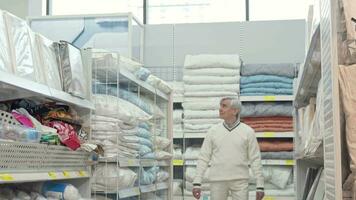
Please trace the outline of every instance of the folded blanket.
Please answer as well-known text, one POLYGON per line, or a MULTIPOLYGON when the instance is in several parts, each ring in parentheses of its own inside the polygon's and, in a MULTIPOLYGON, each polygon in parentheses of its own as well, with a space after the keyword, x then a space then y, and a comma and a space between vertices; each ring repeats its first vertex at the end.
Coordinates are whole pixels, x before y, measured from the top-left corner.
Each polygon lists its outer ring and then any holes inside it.
POLYGON ((222 119, 218 119, 219 118, 215 119, 184 119, 184 124, 194 124, 192 125, 197 124, 216 124, 222 122, 222 119))
POLYGON ((199 85, 185 84, 184 87, 185 92, 194 92, 211 91, 217 91, 219 92, 224 91, 239 92, 239 84, 201 84, 199 85))
POLYGON ((297 72, 295 64, 279 63, 281 64, 243 64, 241 67, 241 74, 242 76, 261 75, 272 75, 283 76, 287 77, 292 78, 296 77, 297 72))
POLYGON ((183 79, 184 84, 238 84, 240 79, 240 76, 225 76, 227 77, 221 76, 207 76, 195 75, 193 76, 185 75, 184 74, 183 79))
POLYGON ((224 77, 231 76, 240 76, 240 70, 238 69, 217 68, 203 68, 201 69, 184 69, 184 75, 197 76, 220 76, 224 77))
POLYGON ((218 104, 218 106, 221 99, 221 97, 184 97, 184 103, 209 103, 213 102, 214 104, 218 104))
POLYGON ((186 97, 218 97, 233 96, 237 96, 238 94, 237 92, 227 91, 203 91, 199 92, 195 91, 197 92, 185 92, 184 95, 186 97))
POLYGON ((293 151, 293 141, 286 141, 274 140, 270 139, 268 140, 264 140, 258 141, 258 142, 260 149, 261 152, 271 152, 288 151, 293 151))
POLYGON ((262 82, 258 83, 252 83, 242 84, 240 85, 240 89, 255 88, 268 88, 285 89, 291 89, 293 88, 293 84, 277 82, 262 82))
POLYGON ((197 111, 189 110, 185 110, 184 113, 184 118, 187 119, 192 119, 209 118, 207 119, 215 118, 219 118, 219 112, 216 110, 211 110, 197 111))
POLYGON ((239 69, 241 65, 240 59, 238 55, 229 54, 223 55, 203 54, 199 54, 201 55, 186 55, 185 57, 184 68, 187 69, 208 68, 228 68, 239 69))
MULTIPOLYGON (((219 100, 217 99, 214 101, 205 101, 207 100, 202 101, 184 102, 182 103, 182 107, 186 110, 218 110, 220 106, 219 104, 219 100)), ((202 98, 201 100, 203 100, 202 98)))
POLYGON ((268 123, 272 122, 272 123, 277 121, 280 122, 293 123, 293 119, 292 117, 280 116, 268 116, 266 117, 243 117, 241 120, 242 122, 247 123, 252 122, 256 123, 259 122, 268 123))
POLYGON ((184 126, 185 129, 190 130, 207 130, 209 129, 214 125, 216 124, 191 124, 185 123, 184 126))
POLYGON ((294 153, 295 152, 284 151, 280 151, 282 152, 261 152, 261 158, 264 159, 285 159, 289 160, 293 159, 294 153))
POLYGON ((273 82, 278 82, 290 84, 293 84, 293 78, 283 77, 283 76, 265 75, 255 75, 253 76, 241 76, 240 80, 240 84, 256 83, 273 82))
POLYGON ((292 104, 291 102, 268 102, 264 103, 242 103, 241 117, 256 116, 256 117, 263 116, 292 116, 293 109, 292 104))
POLYGON ((275 88, 245 88, 240 90, 241 96, 254 96, 271 95, 292 95, 293 93, 293 89, 287 89, 283 88, 279 89, 275 88))
POLYGON ((266 132, 264 131, 273 132, 288 132, 293 131, 293 127, 286 127, 270 126, 251 126, 251 128, 253 128, 255 132, 266 132))

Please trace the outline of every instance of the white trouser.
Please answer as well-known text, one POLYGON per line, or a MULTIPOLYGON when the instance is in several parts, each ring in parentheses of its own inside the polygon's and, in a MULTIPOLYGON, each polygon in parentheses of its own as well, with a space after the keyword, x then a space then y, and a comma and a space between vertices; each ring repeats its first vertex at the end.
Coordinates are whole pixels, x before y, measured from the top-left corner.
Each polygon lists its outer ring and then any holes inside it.
POLYGON ((233 180, 231 181, 219 181, 211 182, 210 185, 210 192, 211 200, 226 200, 229 194, 229 190, 231 192, 232 200, 248 200, 248 180, 233 180))

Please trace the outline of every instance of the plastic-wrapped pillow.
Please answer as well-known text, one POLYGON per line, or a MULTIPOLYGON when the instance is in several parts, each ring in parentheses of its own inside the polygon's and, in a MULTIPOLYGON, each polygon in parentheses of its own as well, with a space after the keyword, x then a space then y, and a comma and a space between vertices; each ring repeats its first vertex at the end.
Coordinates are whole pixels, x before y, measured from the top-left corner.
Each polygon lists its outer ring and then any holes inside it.
POLYGON ((154 143, 156 148, 160 149, 164 149, 168 147, 171 143, 172 142, 168 139, 163 137, 157 136, 154 139, 154 143))
POLYGON ((130 71, 132 73, 134 73, 139 70, 142 66, 143 65, 130 59, 120 55, 120 60, 119 62, 120 68, 123 67, 130 71))
POLYGON ((8 37, 9 35, 10 47, 13 48, 15 64, 14 73, 20 77, 39 82, 43 83, 43 76, 41 76, 41 70, 38 69, 39 64, 39 60, 37 56, 38 54, 37 49, 33 48, 35 41, 33 33, 27 24, 26 21, 19 18, 9 13, 4 11, 4 15, 9 32, 8 37))
POLYGON ((139 152, 140 156, 144 156, 144 155, 152 152, 152 149, 147 146, 143 145, 141 145, 139 149, 139 152))
POLYGON ((170 159, 174 156, 173 155, 167 152, 163 151, 156 151, 155 153, 157 161, 158 160, 165 160, 170 159))
POLYGON ((173 110, 173 123, 177 124, 182 122, 183 120, 183 110, 179 109, 175 109, 177 110, 173 110))
POLYGON ((58 90, 62 90, 62 84, 60 76, 59 68, 59 64, 57 60, 58 54, 57 56, 56 49, 56 44, 52 41, 46 38, 39 34, 36 34, 36 42, 38 49, 41 62, 42 62, 41 65, 47 67, 43 67, 44 75, 45 73, 46 84, 51 88, 57 89, 58 90))
POLYGON ((135 72, 136 78, 137 76, 140 80, 145 81, 146 81, 148 77, 151 73, 149 70, 143 67, 142 67, 137 71, 135 72))
POLYGON ((173 184, 172 192, 174 196, 181 196, 182 194, 182 180, 175 180, 174 179, 173 184))
POLYGON ((151 114, 153 112, 150 106, 145 102, 140 99, 135 93, 131 92, 121 89, 119 91, 119 97, 123 99, 128 101, 128 102, 132 103, 140 108, 146 112, 146 113, 151 114))
POLYGON ((151 137, 151 136, 150 132, 145 129, 141 128, 138 128, 137 134, 136 135, 143 138, 150 139, 151 137))
POLYGON ((150 130, 150 127, 148 123, 144 122, 142 123, 141 123, 138 125, 139 127, 144 129, 148 131, 150 130))
POLYGON ((0 71, 3 71, 11 73, 13 72, 11 60, 10 55, 11 49, 10 51, 10 46, 8 42, 8 37, 7 33, 6 24, 4 20, 4 16, 2 11, 0 9, 0 50, 1 48, 0 55, 0 71))
POLYGON ((165 82, 157 77, 153 75, 151 75, 147 78, 147 82, 151 85, 167 94, 171 92, 172 90, 172 88, 165 82))
POLYGON ((137 178, 137 174, 130 169, 126 168, 117 168, 116 164, 101 164, 97 165, 94 171, 93 177, 95 177, 93 186, 94 191, 97 191, 104 188, 111 190, 121 189, 129 187, 133 187, 134 184, 137 178))
POLYGON ((187 159, 197 159, 199 155, 200 151, 201 148, 199 147, 188 147, 185 152, 184 154, 184 158, 187 159))
POLYGON ((122 99, 113 96, 105 95, 98 95, 98 94, 93 97, 95 104, 95 114, 98 115, 106 116, 120 119, 121 121, 133 124, 137 123, 137 121, 147 121, 152 117, 146 113, 142 110, 133 104, 122 99))
POLYGON ((169 180, 170 174, 168 172, 161 170, 157 173, 156 183, 157 182, 163 182, 167 180, 168 178, 169 180))
POLYGON ((156 179, 156 175, 159 170, 159 167, 155 166, 156 167, 152 167, 146 170, 143 168, 141 168, 140 184, 143 185, 148 185, 154 183, 156 179))
POLYGON ((140 157, 143 159, 156 159, 156 156, 154 152, 151 152, 146 154, 140 157))

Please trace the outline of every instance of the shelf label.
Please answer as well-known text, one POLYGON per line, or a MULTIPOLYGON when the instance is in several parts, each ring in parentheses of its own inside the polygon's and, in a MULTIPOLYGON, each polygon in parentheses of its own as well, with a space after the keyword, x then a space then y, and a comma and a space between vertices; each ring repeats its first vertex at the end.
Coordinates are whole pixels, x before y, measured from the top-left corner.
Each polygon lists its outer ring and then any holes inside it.
POLYGON ((53 179, 56 179, 57 177, 55 172, 48 172, 49 177, 53 179))
POLYGON ((83 177, 87 175, 86 174, 84 170, 83 172, 82 170, 78 172, 79 176, 83 177))
POLYGON ((275 137, 275 132, 264 132, 263 135, 263 137, 269 137, 267 138, 274 137, 275 137))
POLYGON ((286 161, 286 165, 294 165, 294 160, 286 160, 285 163, 286 161))
POLYGON ((9 174, 0 174, 0 180, 5 181, 11 181, 15 179, 9 174))
POLYGON ((266 196, 262 199, 267 200, 275 200, 275 198, 270 196, 266 196))
POLYGON ((63 173, 64 177, 65 177, 69 178, 70 176, 69 172, 67 171, 63 171, 63 173))
POLYGON ((183 160, 173 160, 173 165, 176 166, 183 166, 183 160))
POLYGON ((133 189, 134 193, 139 194, 140 192, 139 188, 137 187, 133 189))
POLYGON ((128 161, 128 165, 132 166, 133 164, 134 166, 134 160, 129 159, 128 161))
POLYGON ((275 101, 276 99, 276 97, 274 96, 265 96, 263 97, 264 101, 275 101))

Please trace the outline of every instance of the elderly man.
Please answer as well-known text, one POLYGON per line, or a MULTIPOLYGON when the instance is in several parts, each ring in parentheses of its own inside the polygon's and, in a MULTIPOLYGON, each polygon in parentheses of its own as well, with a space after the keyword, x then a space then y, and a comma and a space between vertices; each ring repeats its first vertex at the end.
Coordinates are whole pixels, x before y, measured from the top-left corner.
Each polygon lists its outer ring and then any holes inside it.
POLYGON ((219 115, 225 121, 212 127, 208 132, 202 146, 197 165, 196 174, 193 184, 193 196, 198 200, 201 195, 201 184, 205 171, 211 163, 209 175, 210 185, 210 194, 211 200, 226 200, 230 192, 233 200, 248 200, 249 164, 252 169, 256 177, 256 200, 262 200, 264 196, 264 178, 262 172, 261 158, 258 144, 253 129, 247 125, 239 121, 239 114, 241 110, 241 102, 236 98, 231 97, 221 98, 220 104, 219 115))

